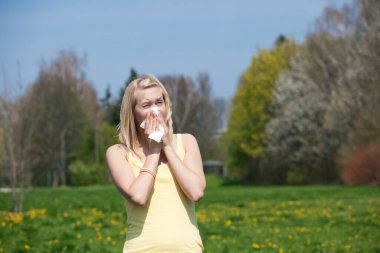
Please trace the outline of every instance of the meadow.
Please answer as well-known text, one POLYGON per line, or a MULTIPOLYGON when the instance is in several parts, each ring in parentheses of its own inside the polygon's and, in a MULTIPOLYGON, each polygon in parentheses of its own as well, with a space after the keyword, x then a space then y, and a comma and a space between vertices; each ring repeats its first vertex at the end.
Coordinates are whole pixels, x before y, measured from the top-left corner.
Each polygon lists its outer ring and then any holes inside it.
MULTIPOLYGON (((380 253, 380 188, 376 186, 360 186, 352 187, 336 185, 332 186, 245 186, 227 182, 218 177, 207 176, 208 185, 205 196, 197 205, 198 222, 206 253, 263 252, 273 253, 308 252, 353 252, 380 253)), ((126 215, 122 198, 113 185, 103 186, 52 188, 35 188, 27 193, 25 201, 25 212, 18 214, 9 213, 11 206, 11 195, 7 193, 0 193, 0 253, 31 252, 35 253, 60 252, 121 252, 127 228, 125 224, 126 215)))

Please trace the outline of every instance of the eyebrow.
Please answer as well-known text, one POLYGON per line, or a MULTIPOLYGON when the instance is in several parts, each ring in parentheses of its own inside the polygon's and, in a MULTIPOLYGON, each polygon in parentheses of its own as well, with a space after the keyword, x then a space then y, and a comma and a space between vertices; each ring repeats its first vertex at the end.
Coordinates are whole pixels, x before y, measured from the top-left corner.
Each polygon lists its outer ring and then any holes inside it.
POLYGON ((156 98, 150 99, 145 99, 141 102, 143 103, 146 102, 155 101, 160 99, 164 99, 163 98, 162 94, 161 96, 156 98))

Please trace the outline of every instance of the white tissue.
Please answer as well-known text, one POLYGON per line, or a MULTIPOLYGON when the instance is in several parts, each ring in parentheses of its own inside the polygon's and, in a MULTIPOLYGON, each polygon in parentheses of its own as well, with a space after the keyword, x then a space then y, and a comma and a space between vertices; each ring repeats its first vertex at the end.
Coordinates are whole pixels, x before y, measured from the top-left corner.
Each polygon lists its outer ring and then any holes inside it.
MULTIPOLYGON (((162 125, 159 125, 159 129, 158 130, 151 133, 148 137, 153 140, 159 143, 162 141, 162 138, 164 134, 164 129, 162 125)), ((154 107, 150 110, 158 116, 158 108, 156 107, 154 107)), ((145 129, 145 119, 140 125, 141 128, 145 129)))
POLYGON ((158 115, 158 107, 154 106, 151 110, 157 117, 158 115))

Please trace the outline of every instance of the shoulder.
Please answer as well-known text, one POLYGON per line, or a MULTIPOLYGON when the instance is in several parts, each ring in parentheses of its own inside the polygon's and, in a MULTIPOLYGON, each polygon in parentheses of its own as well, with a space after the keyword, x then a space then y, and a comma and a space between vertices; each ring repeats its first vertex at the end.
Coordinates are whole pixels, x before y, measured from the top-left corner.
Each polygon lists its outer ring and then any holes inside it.
POLYGON ((109 158, 117 156, 124 156, 126 155, 126 151, 124 147, 120 144, 115 144, 107 148, 106 155, 107 158, 109 158))
POLYGON ((188 133, 183 133, 181 134, 180 134, 182 138, 182 139, 184 142, 187 141, 195 141, 196 143, 196 139, 192 134, 188 133))
POLYGON ((198 146, 197 140, 196 139, 193 135, 188 133, 183 133, 185 134, 181 134, 183 146, 185 147, 185 149, 190 147, 197 146, 198 146))

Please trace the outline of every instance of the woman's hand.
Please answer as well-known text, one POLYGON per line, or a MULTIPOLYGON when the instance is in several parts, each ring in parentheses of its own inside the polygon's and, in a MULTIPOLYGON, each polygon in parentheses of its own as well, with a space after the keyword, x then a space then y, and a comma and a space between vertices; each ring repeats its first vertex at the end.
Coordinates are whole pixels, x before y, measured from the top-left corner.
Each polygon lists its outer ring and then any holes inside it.
POLYGON ((163 147, 167 147, 165 146, 170 145, 169 134, 169 129, 167 125, 162 118, 159 118, 159 123, 162 127, 163 125, 164 130, 164 134, 162 138, 162 143, 163 147))
POLYGON ((148 140, 149 146, 149 151, 152 151, 153 153, 160 152, 162 147, 162 143, 158 143, 155 141, 150 139, 149 136, 152 133, 160 129, 159 128, 160 123, 158 117, 155 113, 151 112, 149 112, 146 118, 146 126, 144 132, 145 135, 148 140))

